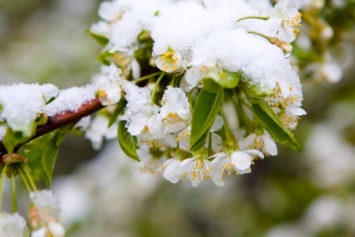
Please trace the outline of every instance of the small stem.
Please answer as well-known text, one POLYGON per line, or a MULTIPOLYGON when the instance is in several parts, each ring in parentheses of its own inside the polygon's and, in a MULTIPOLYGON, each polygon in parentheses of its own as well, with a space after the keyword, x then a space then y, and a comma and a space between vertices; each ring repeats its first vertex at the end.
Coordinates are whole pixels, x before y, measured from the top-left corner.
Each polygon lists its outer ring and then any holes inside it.
POLYGON ((13 213, 17 212, 17 207, 16 192, 16 186, 14 172, 12 172, 11 174, 11 178, 12 194, 12 212, 15 212, 13 213))
POLYGON ((236 21, 238 22, 246 19, 253 19, 266 20, 270 19, 270 16, 247 16, 245 17, 240 18, 236 21))
POLYGON ((226 138, 227 142, 227 144, 231 144, 231 139, 228 126, 227 121, 224 115, 222 108, 221 107, 220 112, 221 116, 223 121, 225 133, 226 138))
POLYGON ((26 188, 29 194, 31 192, 32 190, 28 181, 23 171, 19 166, 17 169, 17 170, 26 188))
POLYGON ((212 146, 212 132, 210 132, 208 139, 208 149, 207 149, 209 157, 211 154, 212 156, 213 151, 212 146))
POLYGON ((1 171, 0 186, 0 209, 1 211, 2 202, 3 194, 3 190, 5 179, 7 166, 5 165, 3 168, 2 173, 1 171))
POLYGON ((24 171, 26 176, 28 179, 33 191, 37 191, 37 188, 35 183, 32 178, 32 176, 29 170, 28 171, 28 166, 26 165, 22 165, 24 171))
POLYGON ((139 83, 140 82, 148 79, 157 75, 161 74, 163 72, 157 72, 150 74, 139 78, 133 81, 136 83, 139 83))
POLYGON ((261 36, 265 38, 270 41, 271 39, 272 38, 268 36, 258 32, 252 31, 246 31, 249 33, 261 36))
MULTIPOLYGON (((244 100, 238 96, 238 99, 236 95, 234 95, 232 101, 233 104, 236 111, 237 115, 239 118, 239 126, 242 127, 244 126, 248 128, 249 120, 248 116, 247 115, 243 109, 242 106, 243 102, 239 102, 244 100)), ((251 110, 250 106, 246 107, 251 111, 251 110)))
POLYGON ((161 72, 161 73, 157 80, 154 88, 152 94, 151 99, 151 103, 154 104, 155 104, 155 98, 156 92, 160 82, 164 76, 165 74, 165 72, 161 72))

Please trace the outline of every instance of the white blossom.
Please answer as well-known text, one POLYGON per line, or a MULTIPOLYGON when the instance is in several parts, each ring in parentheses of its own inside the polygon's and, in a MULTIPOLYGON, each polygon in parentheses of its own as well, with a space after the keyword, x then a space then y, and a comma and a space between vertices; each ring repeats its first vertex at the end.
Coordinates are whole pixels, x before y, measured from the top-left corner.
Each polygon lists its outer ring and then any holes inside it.
POLYGON ((48 236, 59 237, 63 237, 65 233, 64 227, 59 223, 61 216, 61 210, 58 197, 54 196, 52 192, 48 190, 44 190, 40 191, 30 192, 30 199, 33 206, 30 209, 29 214, 29 218, 31 226, 34 230, 32 233, 31 237, 44 237, 48 236))
POLYGON ((155 62, 158 68, 163 71, 171 73, 181 71, 185 66, 183 61, 182 56, 179 52, 169 48, 170 47, 166 47, 161 49, 156 49, 154 52, 156 56, 155 62))
POLYGON ((291 130, 295 129, 298 123, 299 116, 305 115, 306 111, 300 107, 302 99, 302 94, 299 82, 289 83, 280 81, 274 89, 272 94, 265 98, 265 101, 270 105, 273 110, 278 116, 285 127, 291 130))
POLYGON ((121 74, 121 69, 120 69, 113 64, 112 64, 108 67, 102 67, 102 73, 96 77, 94 79, 94 83, 98 88, 99 91, 98 96, 100 100, 101 104, 105 106, 118 103, 120 101, 121 97, 121 79, 122 81, 121 74))
POLYGON ((185 93, 182 89, 178 88, 174 88, 170 86, 168 86, 164 93, 162 100, 162 105, 159 116, 163 121, 164 133, 174 133, 180 131, 185 128, 186 128, 190 121, 191 117, 190 106, 187 98, 185 93))
POLYGON ((267 131, 263 131, 262 135, 257 133, 252 133, 245 138, 239 142, 240 147, 242 150, 251 149, 255 149, 259 150, 265 154, 268 155, 274 156, 278 153, 276 144, 275 142, 267 131))
POLYGON ((213 158, 212 165, 222 174, 226 171, 227 171, 229 175, 233 170, 234 172, 235 170, 236 174, 243 174, 252 172, 250 167, 251 167, 254 156, 257 156, 264 159, 264 155, 259 151, 254 149, 247 149, 249 150, 245 150, 235 151, 230 153, 220 152, 210 157, 213 158))
POLYGON ((192 89, 197 86, 200 81, 201 80, 202 80, 208 68, 205 66, 193 66, 188 69, 187 69, 183 79, 180 86, 184 89, 184 91, 188 92, 192 89))
POLYGON ((166 179, 173 183, 177 183, 182 177, 187 181, 190 181, 193 187, 197 187, 204 179, 212 179, 214 183, 218 186, 223 186, 224 184, 220 173, 216 173, 212 172, 214 168, 210 161, 203 159, 197 158, 191 157, 193 158, 188 158, 182 161, 175 159, 169 159, 163 164, 164 176, 166 179))
POLYGON ((117 123, 115 123, 110 127, 108 127, 109 120, 107 117, 98 115, 95 118, 91 120, 90 125, 86 128, 85 137, 89 139, 90 140, 92 145, 95 150, 99 150, 102 146, 105 137, 108 140, 116 137, 117 127, 117 123))
POLYGON ((301 18, 301 14, 298 12, 297 8, 291 7, 289 7, 289 0, 283 0, 276 4, 275 6, 270 12, 270 17, 269 21, 273 22, 275 24, 274 31, 276 33, 276 37, 277 37, 289 43, 295 40, 296 37, 299 31, 298 27, 300 27, 301 18))
POLYGON ((27 227, 25 219, 22 217, 17 213, 12 214, 1 212, 0 213, 0 236, 13 237, 25 237, 29 236, 27 227))
POLYGON ((30 194, 30 199, 33 205, 34 210, 35 208, 36 217, 40 219, 40 222, 44 223, 48 223, 51 221, 55 221, 60 219, 61 215, 61 211, 59 203, 59 199, 49 190, 44 190, 40 191, 32 192, 30 194))
POLYGON ((129 133, 135 136, 139 135, 144 132, 149 132, 154 139, 163 137, 162 122, 158 119, 160 107, 152 104, 150 93, 149 88, 141 88, 132 84, 127 82, 124 86, 124 91, 125 89, 127 103, 124 116, 123 115, 122 119, 127 121, 127 128, 129 133))

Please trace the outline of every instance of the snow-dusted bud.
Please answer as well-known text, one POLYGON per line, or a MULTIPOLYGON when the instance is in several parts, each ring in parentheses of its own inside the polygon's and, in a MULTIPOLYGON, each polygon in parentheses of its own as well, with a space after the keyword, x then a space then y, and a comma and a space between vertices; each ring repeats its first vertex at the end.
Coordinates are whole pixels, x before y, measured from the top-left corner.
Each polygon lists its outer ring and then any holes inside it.
POLYGON ((28 230, 27 228, 25 219, 18 214, 16 213, 12 214, 0 212, 0 236, 9 237, 25 237, 29 236, 28 230))

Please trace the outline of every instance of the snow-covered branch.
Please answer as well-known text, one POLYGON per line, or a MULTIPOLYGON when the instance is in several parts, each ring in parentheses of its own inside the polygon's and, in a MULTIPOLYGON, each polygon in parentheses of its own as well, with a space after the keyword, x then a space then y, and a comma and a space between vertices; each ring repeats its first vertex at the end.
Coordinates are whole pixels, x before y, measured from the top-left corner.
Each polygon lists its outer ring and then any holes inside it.
MULTIPOLYGON (((103 107, 98 98, 94 99, 84 103, 80 108, 75 111, 66 111, 56 115, 49 116, 46 124, 42 126, 37 127, 35 135, 31 137, 26 141, 28 142, 36 138, 69 124, 74 124, 82 118, 92 114, 96 112, 103 107)), ((2 140, 0 142, 0 157, 7 153, 2 140)))

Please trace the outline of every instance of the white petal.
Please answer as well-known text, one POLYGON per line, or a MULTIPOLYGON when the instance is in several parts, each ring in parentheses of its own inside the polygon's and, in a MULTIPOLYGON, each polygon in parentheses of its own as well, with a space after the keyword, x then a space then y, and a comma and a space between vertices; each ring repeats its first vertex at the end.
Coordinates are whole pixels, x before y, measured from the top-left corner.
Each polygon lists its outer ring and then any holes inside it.
POLYGON ((272 156, 274 156, 278 154, 277 146, 275 142, 270 136, 269 134, 264 134, 263 136, 263 140, 266 152, 272 156))
POLYGON ((252 147, 253 147, 256 136, 256 135, 257 134, 253 133, 251 134, 244 139, 239 142, 239 145, 241 149, 246 149, 252 147))
POLYGON ((214 132, 222 128, 223 124, 223 120, 220 115, 217 115, 215 120, 210 130, 210 132, 214 132))
POLYGON ((134 79, 136 79, 140 77, 140 66, 137 60, 135 59, 133 59, 131 63, 132 71, 132 75, 134 79))
POLYGON ((211 135, 212 139, 212 150, 216 152, 218 152, 222 150, 222 140, 221 136, 215 133, 211 133, 212 137, 211 135))
POLYGON ((236 169, 241 170, 245 170, 249 169, 252 163, 251 161, 251 157, 245 152, 242 151, 232 152, 231 158, 232 162, 236 169))
POLYGON ((215 185, 219 187, 223 187, 225 184, 223 180, 223 169, 222 169, 218 167, 213 167, 213 168, 210 172, 210 174, 209 174, 211 178, 215 184, 215 185))
POLYGON ((184 173, 188 171, 193 166, 195 161, 194 162, 194 158, 189 158, 184 160, 183 160, 179 168, 179 173, 183 174, 184 173))
POLYGON ((31 237, 46 237, 47 235, 46 236, 46 231, 45 227, 43 227, 37 230, 32 232, 31 237))
POLYGON ((183 122, 176 122, 178 123, 174 123, 166 126, 164 130, 164 134, 171 133, 179 132, 179 131, 183 130, 186 126, 187 125, 183 122))
POLYGON ((56 222, 49 222, 48 224, 48 228, 51 233, 53 236, 54 237, 64 237, 65 233, 65 229, 64 228, 60 223, 56 222))
POLYGON ((147 122, 147 117, 143 117, 143 115, 141 114, 136 114, 138 115, 133 115, 127 129, 130 134, 135 136, 140 134, 142 131, 147 122))
POLYGON ((176 135, 172 134, 166 134, 164 137, 165 144, 170 147, 175 148, 177 148, 177 144, 178 144, 176 140, 176 135))
POLYGON ((189 177, 191 181, 191 183, 193 187, 197 187, 201 182, 203 179, 203 177, 201 177, 201 179, 191 177, 191 175, 189 175, 189 177))
POLYGON ((201 74, 200 71, 201 71, 201 67, 192 67, 186 71, 184 78, 185 79, 187 84, 190 89, 194 88, 197 84, 202 78, 204 74, 205 73, 201 74))
POLYGON ((264 157, 263 153, 258 150, 254 149, 249 149, 244 151, 246 152, 246 153, 252 156, 257 156, 261 158, 265 158, 264 157))
POLYGON ((106 91, 107 93, 107 98, 111 104, 115 104, 119 102, 121 98, 121 90, 119 86, 117 85, 112 85, 112 87, 106 91))
MULTIPOLYGON (((169 161, 167 166, 163 174, 164 178, 168 180, 173 183, 177 183, 179 180, 181 176, 178 172, 177 172, 181 164, 181 161, 174 159, 170 159, 172 160, 167 160, 169 161)), ((166 164, 165 162, 164 164, 166 164)))
POLYGON ((299 116, 305 115, 307 114, 306 111, 301 108, 293 108, 289 111, 294 115, 299 116))

